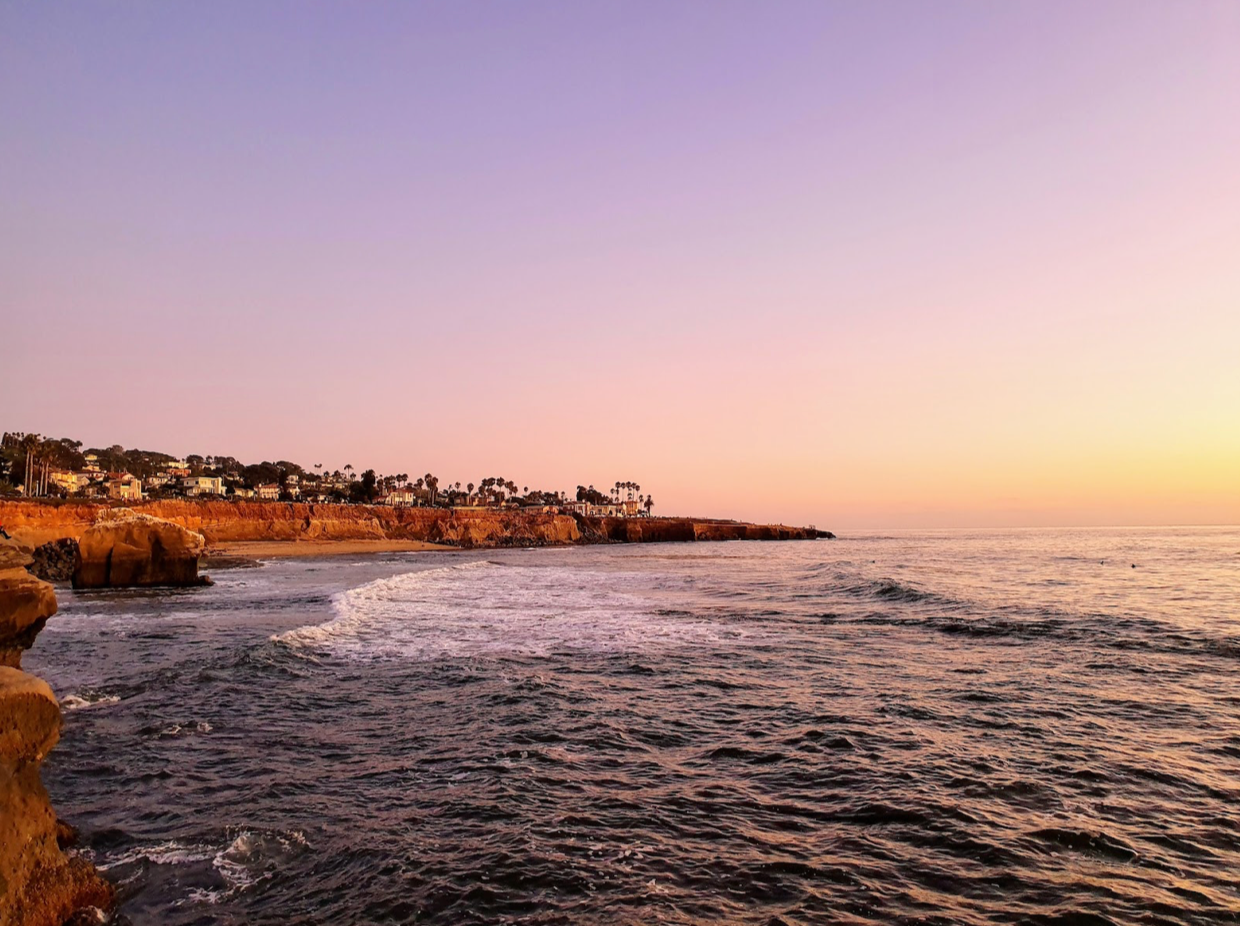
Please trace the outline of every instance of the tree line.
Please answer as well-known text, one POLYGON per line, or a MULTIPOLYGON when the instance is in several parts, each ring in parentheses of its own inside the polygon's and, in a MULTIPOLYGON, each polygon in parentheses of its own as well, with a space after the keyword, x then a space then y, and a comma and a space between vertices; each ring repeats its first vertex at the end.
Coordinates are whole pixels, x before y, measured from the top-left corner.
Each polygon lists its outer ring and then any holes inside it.
MULTIPOLYGON (((562 492, 529 488, 503 476, 489 476, 465 483, 445 481, 430 471, 412 480, 408 473, 380 474, 369 468, 358 473, 352 463, 326 472, 321 462, 310 468, 285 460, 245 464, 230 455, 187 455, 183 461, 167 453, 125 448, 120 445, 84 449, 81 441, 65 438, 47 438, 35 433, 5 432, 0 440, 0 494, 16 494, 20 485, 28 496, 56 496, 65 492, 51 482, 51 474, 58 471, 80 472, 86 467, 88 455, 103 473, 128 473, 143 480, 167 470, 172 463, 184 462, 193 476, 219 477, 227 487, 253 489, 261 485, 279 485, 282 499, 289 500, 308 491, 338 502, 372 503, 395 492, 409 495, 413 504, 437 507, 528 505, 564 506, 570 499, 562 492)), ((592 486, 577 486, 576 501, 598 505, 619 504, 625 499, 649 513, 655 502, 633 481, 618 481, 605 493, 592 486)), ((151 495, 174 494, 176 489, 153 488, 151 495)))

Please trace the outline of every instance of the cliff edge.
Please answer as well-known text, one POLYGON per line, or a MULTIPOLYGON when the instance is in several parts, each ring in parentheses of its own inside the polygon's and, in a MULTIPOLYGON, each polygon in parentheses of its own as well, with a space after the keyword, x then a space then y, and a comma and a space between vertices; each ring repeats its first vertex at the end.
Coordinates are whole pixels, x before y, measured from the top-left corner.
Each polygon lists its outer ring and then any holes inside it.
POLYGON ((90 908, 109 909, 114 903, 114 890, 84 858, 64 854, 58 840, 58 822, 40 778, 40 764, 59 739, 62 719, 59 705, 48 683, 19 669, 22 654, 57 607, 52 586, 27 574, 25 567, 32 560, 28 551, 13 542, 0 539, 0 926, 60 926, 78 911, 90 908))
MULTIPOLYGON (((621 542, 627 543, 744 540, 809 540, 825 534, 812 528, 689 518, 590 518, 553 512, 473 508, 394 508, 378 506, 267 502, 174 500, 133 505, 133 511, 173 522, 204 537, 208 546, 232 542, 269 541, 401 540, 440 543, 463 548, 621 542)), ((0 523, 25 543, 35 546, 64 538, 80 539, 109 506, 99 503, 48 504, 30 501, 0 501, 0 523)))

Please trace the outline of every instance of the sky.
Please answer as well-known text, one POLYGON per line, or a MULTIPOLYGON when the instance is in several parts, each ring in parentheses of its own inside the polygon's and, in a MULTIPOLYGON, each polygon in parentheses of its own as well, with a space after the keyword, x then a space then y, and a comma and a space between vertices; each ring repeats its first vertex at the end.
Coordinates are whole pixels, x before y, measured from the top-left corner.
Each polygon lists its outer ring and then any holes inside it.
POLYGON ((493 475, 549 490, 636 480, 661 512, 849 528, 1240 523, 1240 4, 1233 0, 677 2, 626 3, 12 2, 0 5, 0 428, 148 449, 364 468, 466 482, 493 475))

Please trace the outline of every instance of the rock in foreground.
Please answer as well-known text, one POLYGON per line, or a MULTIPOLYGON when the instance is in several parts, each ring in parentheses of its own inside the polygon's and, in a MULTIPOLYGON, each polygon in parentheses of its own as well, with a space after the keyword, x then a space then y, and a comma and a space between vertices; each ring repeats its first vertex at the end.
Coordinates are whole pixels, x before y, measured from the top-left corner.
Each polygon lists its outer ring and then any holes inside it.
POLYGON ((114 891, 85 859, 63 855, 58 842, 58 824, 39 776, 39 765, 60 736, 61 714, 58 702, 46 682, 19 670, 20 656, 57 608, 53 587, 25 572, 31 560, 29 551, 0 538, 0 926, 60 926, 77 911, 89 907, 109 908, 114 891))
POLYGON ((84 532, 79 542, 72 583, 78 589, 161 586, 190 586, 204 584, 210 581, 198 574, 199 559, 205 547, 205 537, 172 522, 126 509, 114 509, 101 512, 95 524, 84 532))
POLYGON ((39 765, 60 736, 61 710, 49 686, 42 680, 13 668, 0 667, 0 926, 60 926, 76 912, 91 907, 107 909, 114 903, 114 890, 85 859, 65 855, 59 847, 57 821, 39 776, 39 765))
POLYGON ((0 538, 0 665, 19 669, 22 651, 29 648, 49 617, 56 613, 57 607, 53 587, 29 574, 25 568, 32 559, 29 551, 12 541, 0 538))

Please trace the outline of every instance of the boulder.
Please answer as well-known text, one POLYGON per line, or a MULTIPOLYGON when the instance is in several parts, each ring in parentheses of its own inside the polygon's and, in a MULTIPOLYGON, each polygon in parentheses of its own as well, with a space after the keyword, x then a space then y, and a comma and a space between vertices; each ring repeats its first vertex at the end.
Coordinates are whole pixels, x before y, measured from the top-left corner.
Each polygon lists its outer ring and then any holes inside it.
POLYGON ((91 908, 107 909, 114 905, 115 891, 84 858, 64 855, 58 842, 62 832, 39 776, 39 765, 60 736, 61 712, 51 688, 42 680, 10 667, 0 667, 0 926, 60 926, 79 911, 91 908))
POLYGON ((206 584, 209 580, 198 575, 198 563, 205 547, 205 537, 172 522, 126 509, 114 509, 101 512, 95 524, 85 531, 79 541, 72 582, 76 589, 160 586, 188 586, 206 584))

